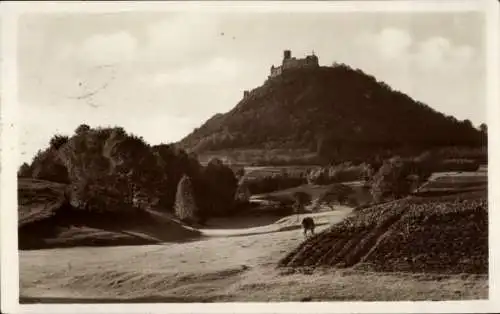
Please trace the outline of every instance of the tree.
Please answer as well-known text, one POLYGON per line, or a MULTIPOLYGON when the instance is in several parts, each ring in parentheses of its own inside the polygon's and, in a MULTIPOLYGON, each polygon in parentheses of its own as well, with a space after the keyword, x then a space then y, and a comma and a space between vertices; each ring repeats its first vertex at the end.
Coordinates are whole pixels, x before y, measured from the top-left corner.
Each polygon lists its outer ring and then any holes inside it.
POLYGON ((473 129, 474 128, 472 122, 468 119, 464 119, 466 120, 462 120, 464 121, 462 122, 465 127, 469 129, 473 129))
POLYGON ((49 148, 43 151, 38 151, 33 160, 30 167, 31 169, 31 177, 37 179, 57 182, 64 183, 69 183, 68 170, 61 159, 60 155, 60 151, 49 147, 49 148))
POLYGON ((242 202, 244 203, 248 202, 251 196, 251 193, 249 189, 247 184, 244 182, 240 184, 237 189, 235 194, 235 198, 238 202, 242 202))
POLYGON ((486 145, 488 141, 488 134, 487 125, 484 123, 482 123, 479 127, 481 133, 481 137, 483 142, 483 145, 486 145))
POLYGON ((479 127, 479 128, 481 132, 481 133, 486 134, 487 134, 487 125, 485 123, 481 123, 479 127))
POLYGON ((238 180, 244 177, 245 175, 245 169, 246 168, 242 167, 240 168, 235 171, 235 175, 238 180))
POLYGON ((51 147, 57 150, 58 149, 68 142, 69 139, 68 136, 66 136, 57 134, 53 136, 50 141, 50 147, 51 147))
POLYGON ((389 196, 396 198, 399 198, 409 193, 412 185, 409 177, 412 173, 412 164, 399 157, 394 157, 385 161, 374 177, 371 187, 371 192, 375 201, 380 201, 389 196))
POLYGON ((18 171, 18 177, 21 177, 28 178, 32 176, 32 170, 30 166, 25 162, 20 166, 20 167, 18 171))
POLYGON ((442 161, 439 155, 430 151, 426 151, 418 156, 414 159, 413 172, 418 175, 420 180, 427 180, 433 172, 437 171, 439 165, 442 161))
POLYGON ((352 188, 344 184, 338 184, 333 185, 318 198, 318 205, 322 204, 326 204, 333 208, 332 205, 336 203, 341 204, 345 204, 349 197, 354 191, 352 188))
POLYGON ((234 206, 235 196, 238 186, 238 182, 232 170, 219 159, 215 158, 210 160, 202 174, 204 186, 203 187, 205 191, 203 200, 199 204, 203 206, 203 211, 208 211, 209 216, 230 214, 234 206))
POLYGON ((302 191, 298 191, 293 194, 294 201, 294 205, 293 206, 295 211, 297 215, 297 221, 299 221, 299 214, 303 212, 306 205, 310 204, 312 200, 311 195, 307 193, 302 191))
POLYGON ((175 204, 175 212, 178 218, 183 221, 187 223, 194 223, 198 218, 199 211, 195 201, 193 187, 191 180, 188 176, 184 175, 179 182, 177 189, 175 204))
POLYGON ((75 130, 75 132, 78 136, 78 134, 82 134, 89 131, 90 129, 90 127, 86 124, 83 124, 79 125, 75 130))

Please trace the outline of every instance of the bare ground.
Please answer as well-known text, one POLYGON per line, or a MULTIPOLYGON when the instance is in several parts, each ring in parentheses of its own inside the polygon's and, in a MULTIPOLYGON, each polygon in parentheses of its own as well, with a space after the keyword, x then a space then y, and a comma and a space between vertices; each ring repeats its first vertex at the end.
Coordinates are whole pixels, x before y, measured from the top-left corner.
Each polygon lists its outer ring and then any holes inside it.
MULTIPOLYGON (((242 301, 302 301, 367 300, 425 300, 486 299, 488 295, 488 276, 463 274, 452 275, 393 273, 379 273, 349 269, 276 269, 277 261, 304 240, 301 229, 277 232, 284 226, 295 228, 295 216, 270 226, 264 226, 257 230, 214 229, 201 231, 208 237, 193 242, 158 245, 53 249, 20 252, 20 301, 24 303, 44 302, 203 302, 242 301)), ((332 223, 340 221, 350 213, 347 209, 317 217, 332 223)), ((325 229, 326 225, 317 229, 325 229)))

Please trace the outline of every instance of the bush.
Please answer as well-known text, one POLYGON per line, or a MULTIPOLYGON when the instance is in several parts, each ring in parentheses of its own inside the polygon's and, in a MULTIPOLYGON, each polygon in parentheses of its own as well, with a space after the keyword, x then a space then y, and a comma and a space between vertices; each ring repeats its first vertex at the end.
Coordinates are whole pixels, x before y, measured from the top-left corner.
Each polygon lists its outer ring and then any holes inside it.
POLYGON ((347 204, 351 205, 354 201, 350 196, 354 193, 354 189, 346 185, 342 184, 335 184, 318 197, 318 205, 323 204, 330 206, 334 204, 340 204, 342 205, 347 204))
POLYGON ((89 177, 76 181, 69 186, 68 196, 70 204, 76 209, 88 211, 95 213, 118 213, 122 214, 135 212, 136 210, 133 205, 132 193, 130 186, 125 178, 114 175, 107 175, 109 176, 89 177))

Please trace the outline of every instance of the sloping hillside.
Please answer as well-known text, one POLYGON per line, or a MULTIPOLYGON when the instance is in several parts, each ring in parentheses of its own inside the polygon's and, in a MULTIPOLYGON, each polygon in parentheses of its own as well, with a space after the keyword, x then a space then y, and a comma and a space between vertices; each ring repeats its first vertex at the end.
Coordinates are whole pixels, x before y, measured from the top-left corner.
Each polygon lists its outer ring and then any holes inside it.
POLYGON ((163 214, 154 215, 148 212, 140 211, 105 212, 107 211, 93 212, 74 208, 64 200, 64 193, 66 185, 47 181, 28 179, 20 179, 18 185, 19 206, 18 210, 19 216, 18 228, 19 232, 19 249, 36 249, 58 247, 148 244, 157 243, 166 241, 175 242, 188 240, 199 236, 199 232, 186 227, 163 214))
POLYGON ((367 208, 360 211, 355 215, 334 226, 301 244, 278 263, 282 266, 317 266, 354 267, 380 271, 400 271, 454 273, 488 273, 488 204, 486 193, 482 191, 462 194, 458 196, 431 198, 409 198, 367 208))
POLYGON ((479 145, 481 141, 480 132, 473 127, 470 121, 459 121, 452 117, 442 114, 377 80, 359 70, 355 70, 345 65, 339 65, 332 67, 322 67, 314 69, 302 69, 290 70, 279 77, 268 80, 261 86, 253 90, 228 113, 215 115, 199 128, 195 130, 180 142, 181 146, 201 154, 215 151, 289 149, 306 150, 337 159, 360 159, 389 150, 420 148, 453 145, 479 145))

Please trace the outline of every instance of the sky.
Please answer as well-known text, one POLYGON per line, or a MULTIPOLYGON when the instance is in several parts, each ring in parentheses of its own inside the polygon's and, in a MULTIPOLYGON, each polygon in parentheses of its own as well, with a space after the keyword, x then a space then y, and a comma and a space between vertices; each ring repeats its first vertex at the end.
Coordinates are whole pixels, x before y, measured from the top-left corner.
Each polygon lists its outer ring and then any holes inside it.
POLYGON ((470 119, 476 126, 486 121, 486 96, 485 21, 482 13, 470 12, 432 13, 278 13, 250 13, 180 12, 144 12, 104 14, 88 13, 58 13, 22 15, 18 21, 18 114, 21 161, 29 162, 38 150, 46 148, 51 137, 56 133, 71 135, 78 125, 85 123, 93 127, 118 125, 154 144, 173 142, 181 139, 216 113, 228 112, 241 100, 244 90, 260 86, 266 80, 271 64, 280 65, 284 49, 291 49, 293 56, 302 57, 314 51, 321 65, 330 65, 334 62, 341 62, 363 71, 437 110, 460 119, 470 119))

